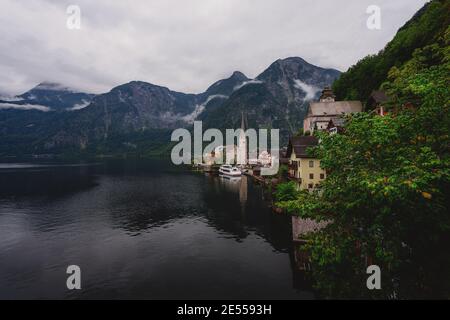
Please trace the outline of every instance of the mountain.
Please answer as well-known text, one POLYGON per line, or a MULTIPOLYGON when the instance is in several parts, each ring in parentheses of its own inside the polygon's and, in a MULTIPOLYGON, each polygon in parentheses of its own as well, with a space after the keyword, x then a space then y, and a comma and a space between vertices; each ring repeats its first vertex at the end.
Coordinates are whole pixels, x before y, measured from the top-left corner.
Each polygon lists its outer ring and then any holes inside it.
POLYGON ((140 132, 150 129, 171 129, 184 125, 183 118, 194 112, 197 104, 197 96, 190 94, 186 94, 172 91, 167 88, 140 81, 134 81, 113 88, 110 92, 96 96, 89 106, 65 118, 59 131, 45 143, 45 148, 50 149, 66 147, 77 147, 83 150, 91 143, 109 139, 116 136, 140 132))
POLYGON ((382 84, 388 77, 389 70, 393 67, 399 67, 412 58, 415 50, 436 43, 442 39, 450 23, 450 1, 446 0, 434 0, 425 4, 403 27, 399 29, 393 40, 388 43, 385 48, 375 55, 371 55, 364 58, 346 72, 342 74, 339 80, 335 82, 333 88, 338 100, 359 100, 366 102, 372 91, 379 89, 382 84))
POLYGON ((61 84, 49 82, 44 82, 39 84, 30 90, 18 96, 12 97, 10 98, 0 97, 0 109, 12 109, 31 110, 33 109, 43 111, 63 111, 78 110, 87 106, 95 95, 77 91, 61 84))
POLYGON ((222 79, 214 83, 204 92, 200 94, 196 95, 196 100, 197 104, 195 110, 191 113, 183 117, 183 121, 188 125, 192 124, 196 120, 200 120, 200 118, 206 116, 210 112, 216 108, 222 105, 237 88, 245 83, 250 80, 243 73, 239 71, 235 71, 229 78, 222 79))
POLYGON ((202 120, 205 128, 238 128, 242 111, 246 112, 250 126, 256 128, 280 128, 283 141, 293 132, 301 128, 308 101, 317 98, 319 91, 339 77, 340 72, 333 69, 326 69, 315 66, 298 57, 292 57, 276 61, 254 79, 250 79, 241 72, 235 70, 230 77, 214 82, 205 92, 198 94, 189 94, 173 91, 168 88, 140 81, 133 81, 116 87, 106 93, 94 96, 76 92, 58 84, 44 83, 17 97, 17 105, 43 105, 49 110, 1 110, 0 115, 0 124, 4 127, 1 132, 4 143, 0 143, 0 154, 11 153, 10 150, 20 150, 20 153, 64 153, 111 154, 133 152, 142 152, 147 153, 165 149, 170 143, 170 135, 174 128, 190 128, 194 120, 202 120), (72 112, 40 112, 43 111, 68 111, 72 112), (13 141, 20 141, 16 146, 13 141))
POLYGON ((284 59, 277 60, 253 80, 246 81, 234 91, 224 103, 213 110, 198 117, 205 122, 204 127, 213 127, 222 129, 239 127, 242 112, 246 113, 250 128, 279 128, 282 141, 285 142, 290 134, 302 127, 302 123, 309 101, 317 99, 322 89, 326 86, 330 86, 340 75, 339 71, 332 69, 327 69, 315 66, 298 57, 292 57, 284 59))
POLYGON ((251 80, 246 77, 243 73, 239 71, 235 71, 229 78, 223 79, 216 82, 209 87, 202 96, 206 96, 207 97, 215 95, 220 95, 229 96, 235 91, 237 87, 245 82, 251 80))
POLYGON ((89 104, 94 96, 93 94, 83 93, 60 84, 48 82, 44 82, 39 84, 30 90, 18 96, 10 97, 3 95, 0 98, 0 155, 19 155, 32 153, 40 150, 45 141, 57 132, 58 128, 62 127, 65 114, 69 114, 73 113, 89 104))
POLYGON ((306 100, 313 100, 321 90, 326 86, 334 82, 339 76, 340 72, 334 69, 326 69, 310 64, 303 59, 298 57, 292 57, 281 60, 277 60, 267 69, 255 79, 259 81, 262 81, 273 95, 279 98, 288 104, 294 103, 301 104, 306 100))
MULTIPOLYGON (((124 146, 141 147, 137 140, 153 139, 155 133, 159 138, 163 136, 165 145, 169 143, 171 130, 182 127, 189 127, 198 116, 207 108, 219 106, 228 96, 232 92, 234 87, 249 79, 240 72, 234 72, 229 78, 220 80, 209 87, 203 94, 187 94, 173 91, 167 88, 144 82, 135 81, 113 88, 110 92, 96 96, 88 107, 65 118, 62 122, 58 131, 45 142, 44 150, 60 150, 66 148, 78 148, 82 150, 91 147, 103 146, 113 140, 113 149, 124 146)), ((110 148, 104 152, 112 152, 110 148)))

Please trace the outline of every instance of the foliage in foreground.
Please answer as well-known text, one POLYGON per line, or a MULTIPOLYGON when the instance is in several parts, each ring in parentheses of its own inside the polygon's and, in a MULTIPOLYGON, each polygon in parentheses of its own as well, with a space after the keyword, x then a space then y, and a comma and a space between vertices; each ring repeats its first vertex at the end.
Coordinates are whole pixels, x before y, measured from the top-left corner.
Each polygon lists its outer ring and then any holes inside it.
POLYGON ((275 197, 276 201, 280 202, 289 201, 296 199, 297 193, 296 183, 292 181, 288 182, 282 183, 278 185, 275 193, 275 197))
POLYGON ((339 100, 359 100, 366 102, 373 89, 377 90, 386 79, 389 71, 393 67, 399 67, 409 60, 410 60, 415 49, 424 47, 431 44, 436 43, 437 39, 445 30, 450 23, 450 2, 447 0, 433 0, 428 3, 409 21, 399 30, 393 40, 387 44, 385 48, 376 55, 370 55, 362 59, 341 76, 333 85, 333 89, 339 100))
POLYGON ((449 29, 437 43, 415 51, 412 59, 399 68, 391 69, 388 80, 383 86, 392 98, 392 112, 384 118, 366 113, 356 114, 348 118, 345 133, 336 135, 321 134, 321 144, 313 151, 329 174, 319 193, 301 193, 293 200, 281 201, 278 205, 294 214, 319 220, 329 220, 334 221, 319 232, 309 235, 306 247, 311 255, 316 286, 325 297, 345 298, 450 298, 450 207, 450 78, 450 54, 449 45, 450 33, 449 29), (372 263, 380 266, 382 274, 382 289, 370 291, 366 286, 366 267, 372 263))

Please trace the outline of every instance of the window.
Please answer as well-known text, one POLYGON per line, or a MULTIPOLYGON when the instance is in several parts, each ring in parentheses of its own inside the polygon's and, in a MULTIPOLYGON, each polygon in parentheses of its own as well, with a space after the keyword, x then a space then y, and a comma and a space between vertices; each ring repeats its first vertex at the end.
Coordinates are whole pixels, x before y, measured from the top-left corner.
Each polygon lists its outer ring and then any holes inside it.
POLYGON ((320 179, 323 179, 321 180, 325 179, 325 174, 321 173, 320 175, 320 179))
POLYGON ((314 161, 309 161, 309 167, 312 168, 314 167, 314 161))
POLYGON ((310 173, 309 176, 310 179, 314 179, 314 174, 312 173, 310 173))
POLYGON ((308 188, 311 189, 313 188, 313 184, 308 184, 308 188))

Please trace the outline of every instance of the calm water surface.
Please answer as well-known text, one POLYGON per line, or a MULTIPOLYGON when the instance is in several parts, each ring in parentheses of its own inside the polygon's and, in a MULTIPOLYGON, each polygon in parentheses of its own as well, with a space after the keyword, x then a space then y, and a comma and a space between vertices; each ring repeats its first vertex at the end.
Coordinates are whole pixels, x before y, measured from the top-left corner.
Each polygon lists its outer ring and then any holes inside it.
POLYGON ((90 164, 57 165, 16 163, 0 164, 0 299, 55 298, 59 299, 72 298, 92 299, 103 298, 122 299, 126 298, 149 299, 175 298, 182 299, 207 298, 235 298, 308 299, 313 297, 307 285, 302 284, 292 267, 292 246, 288 220, 282 217, 274 215, 264 201, 262 189, 244 177, 238 181, 231 181, 218 177, 212 177, 172 167, 162 160, 145 161, 112 161, 90 164), (82 272, 82 291, 68 291, 66 287, 66 267, 73 264, 80 265, 82 272))

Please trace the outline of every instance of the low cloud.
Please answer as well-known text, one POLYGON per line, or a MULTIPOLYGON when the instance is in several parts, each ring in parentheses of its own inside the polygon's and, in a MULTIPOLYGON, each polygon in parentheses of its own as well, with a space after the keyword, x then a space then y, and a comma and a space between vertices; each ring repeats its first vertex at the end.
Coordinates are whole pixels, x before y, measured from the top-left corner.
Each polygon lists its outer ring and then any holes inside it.
POLYGON ((24 98, 17 97, 1 96, 0 95, 0 99, 1 101, 16 102, 24 100, 22 99, 24 98))
POLYGON ((86 107, 90 104, 90 101, 84 100, 81 101, 83 102, 79 104, 75 104, 72 108, 67 109, 70 111, 80 110, 85 108, 86 107))
POLYGON ((188 123, 193 123, 198 116, 203 112, 207 104, 214 99, 228 99, 228 96, 224 95, 210 95, 206 100, 206 101, 201 104, 196 106, 193 112, 183 117, 180 119, 188 123))
POLYGON ((306 95, 304 99, 304 101, 309 101, 314 99, 316 95, 321 89, 315 86, 309 85, 302 81, 298 79, 294 80, 295 83, 294 86, 299 89, 303 91, 306 95))
POLYGON ((262 0, 258 1, 242 0, 133 0, 133 4, 119 0, 77 0, 76 4, 81 8, 81 30, 69 30, 66 26, 67 18, 66 9, 70 2, 50 0, 2 0, 0 14, 0 92, 12 95, 23 93, 43 81, 56 82, 84 92, 100 93, 107 92, 113 87, 134 80, 140 80, 168 87, 175 91, 196 93, 203 92, 211 83, 223 78, 233 70, 240 70, 251 78, 255 77, 277 59, 298 55, 311 63, 326 68, 331 67, 343 71, 363 57, 380 51, 397 31, 428 0, 378 0, 376 4, 381 8, 382 20, 381 30, 369 30, 366 26, 368 15, 365 10, 374 0, 346 0, 344 11, 342 1, 328 0, 262 0))
POLYGON ((254 84, 260 84, 264 82, 260 80, 248 80, 250 81, 245 81, 242 83, 238 85, 233 88, 233 91, 236 91, 243 87, 247 85, 254 84))
POLYGON ((40 105, 24 104, 23 105, 6 103, 0 103, 0 110, 3 109, 8 109, 27 110, 36 110, 46 112, 50 111, 52 110, 48 107, 40 105))

